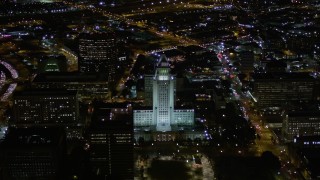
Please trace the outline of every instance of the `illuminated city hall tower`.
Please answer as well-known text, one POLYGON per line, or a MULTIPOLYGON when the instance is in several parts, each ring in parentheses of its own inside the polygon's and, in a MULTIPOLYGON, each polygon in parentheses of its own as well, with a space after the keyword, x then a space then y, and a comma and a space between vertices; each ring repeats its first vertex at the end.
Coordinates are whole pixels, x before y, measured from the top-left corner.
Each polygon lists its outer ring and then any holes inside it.
POLYGON ((176 79, 174 75, 170 74, 170 66, 168 61, 164 54, 162 55, 159 60, 157 64, 156 70, 154 75, 145 75, 145 82, 146 86, 152 88, 152 109, 137 109, 133 110, 134 122, 134 126, 136 130, 154 130, 164 132, 179 130, 183 129, 186 127, 192 127, 194 124, 194 109, 175 109, 174 105, 175 99, 176 79))
POLYGON ((174 76, 170 74, 170 67, 166 57, 165 56, 161 56, 160 60, 157 66, 153 81, 153 109, 154 119, 156 122, 156 130, 159 131, 171 131, 171 122, 169 122, 173 119, 174 105, 174 96, 175 80, 174 76))

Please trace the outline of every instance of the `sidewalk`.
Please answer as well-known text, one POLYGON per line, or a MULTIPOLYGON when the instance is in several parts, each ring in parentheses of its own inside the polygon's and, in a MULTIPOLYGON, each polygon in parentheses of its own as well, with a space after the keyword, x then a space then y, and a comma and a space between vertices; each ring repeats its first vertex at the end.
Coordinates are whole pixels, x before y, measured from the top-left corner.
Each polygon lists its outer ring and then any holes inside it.
POLYGON ((151 180, 151 178, 149 174, 148 175, 148 170, 152 164, 152 160, 155 159, 166 161, 185 161, 186 165, 189 169, 190 170, 186 173, 189 174, 191 178, 192 176, 192 180, 211 180, 215 179, 214 177, 214 173, 210 163, 207 157, 201 154, 200 153, 201 159, 201 164, 196 164, 194 159, 192 159, 192 156, 188 155, 184 155, 189 157, 184 160, 178 160, 173 159, 173 156, 158 156, 158 157, 154 154, 152 155, 148 155, 148 158, 144 157, 138 157, 135 161, 135 175, 134 179, 137 180, 151 180))

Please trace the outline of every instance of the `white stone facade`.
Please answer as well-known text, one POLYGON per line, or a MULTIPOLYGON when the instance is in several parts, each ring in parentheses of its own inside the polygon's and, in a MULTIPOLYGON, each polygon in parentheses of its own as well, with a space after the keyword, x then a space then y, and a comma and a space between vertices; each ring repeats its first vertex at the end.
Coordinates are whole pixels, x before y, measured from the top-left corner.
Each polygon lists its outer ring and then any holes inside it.
POLYGON ((167 131, 172 131, 172 126, 192 126, 194 123, 194 109, 182 109, 176 110, 174 109, 176 77, 170 74, 170 68, 168 60, 165 56, 161 56, 160 60, 157 67, 155 74, 152 81, 152 101, 153 106, 152 110, 133 110, 134 118, 134 125, 136 128, 143 127, 148 127, 154 128, 158 131, 166 132, 167 131))

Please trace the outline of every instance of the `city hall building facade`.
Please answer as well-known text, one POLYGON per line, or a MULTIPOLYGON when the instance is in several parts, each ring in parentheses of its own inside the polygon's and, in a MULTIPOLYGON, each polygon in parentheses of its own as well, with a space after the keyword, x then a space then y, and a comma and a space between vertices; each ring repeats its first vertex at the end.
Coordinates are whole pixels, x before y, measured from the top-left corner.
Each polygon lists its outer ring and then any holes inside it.
POLYGON ((152 108, 137 109, 133 110, 134 126, 136 131, 136 135, 141 137, 141 131, 146 131, 159 132, 154 134, 155 138, 161 135, 162 139, 174 139, 173 135, 169 132, 173 132, 192 128, 194 124, 194 109, 175 109, 175 101, 176 79, 174 75, 170 74, 170 66, 168 61, 166 57, 162 55, 157 65, 155 73, 153 76, 146 76, 145 83, 153 83, 151 84, 146 84, 145 87, 152 87, 152 108))

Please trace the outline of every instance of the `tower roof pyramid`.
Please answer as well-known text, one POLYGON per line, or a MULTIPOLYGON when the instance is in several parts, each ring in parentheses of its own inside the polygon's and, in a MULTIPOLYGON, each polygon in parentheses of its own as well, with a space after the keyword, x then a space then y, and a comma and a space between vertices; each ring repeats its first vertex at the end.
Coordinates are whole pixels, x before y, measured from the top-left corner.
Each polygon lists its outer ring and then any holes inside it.
POLYGON ((169 62, 166 56, 164 55, 166 54, 162 54, 160 57, 159 61, 158 62, 157 67, 169 67, 169 62))

